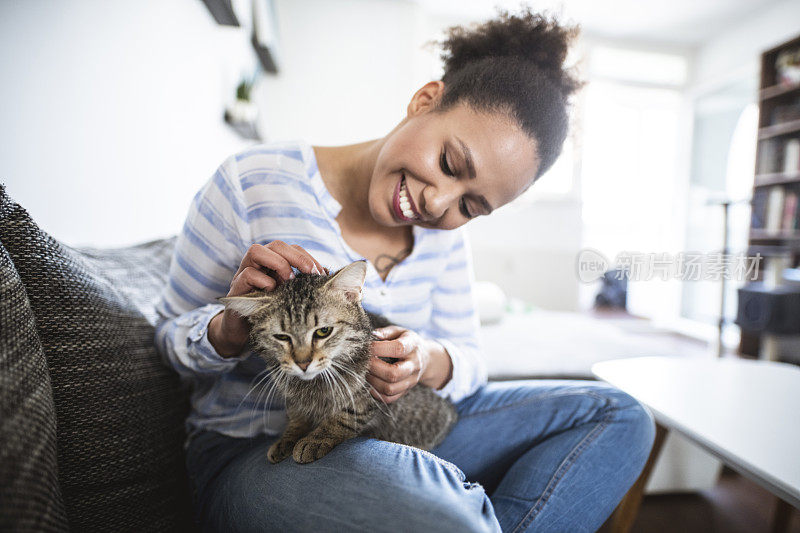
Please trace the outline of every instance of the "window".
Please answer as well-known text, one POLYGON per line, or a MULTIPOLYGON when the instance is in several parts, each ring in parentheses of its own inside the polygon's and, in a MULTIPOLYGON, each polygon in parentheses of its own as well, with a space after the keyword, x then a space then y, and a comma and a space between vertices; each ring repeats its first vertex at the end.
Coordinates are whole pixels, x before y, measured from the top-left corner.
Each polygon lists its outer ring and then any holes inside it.
MULTIPOLYGON (((589 67, 590 83, 585 89, 585 101, 583 113, 580 194, 582 202, 583 246, 598 250, 612 263, 620 252, 662 253, 675 254, 682 245, 683 227, 680 223, 685 178, 681 174, 683 99, 681 85, 686 81, 687 59, 680 55, 597 47, 591 51, 589 67)), ((680 310, 680 286, 676 280, 653 279, 629 282, 628 308, 632 313, 656 319, 676 318, 680 310)), ((585 308, 591 303, 597 286, 585 286, 581 299, 585 308)))

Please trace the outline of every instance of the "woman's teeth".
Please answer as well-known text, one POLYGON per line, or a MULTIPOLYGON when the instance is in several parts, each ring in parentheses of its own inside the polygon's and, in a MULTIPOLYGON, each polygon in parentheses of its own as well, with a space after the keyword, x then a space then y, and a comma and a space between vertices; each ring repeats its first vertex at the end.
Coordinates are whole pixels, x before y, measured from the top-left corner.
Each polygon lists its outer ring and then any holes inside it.
POLYGON ((411 208, 411 205, 408 199, 408 195, 404 178, 402 178, 399 194, 399 203, 403 214, 406 218, 413 219, 417 218, 414 212, 411 208))

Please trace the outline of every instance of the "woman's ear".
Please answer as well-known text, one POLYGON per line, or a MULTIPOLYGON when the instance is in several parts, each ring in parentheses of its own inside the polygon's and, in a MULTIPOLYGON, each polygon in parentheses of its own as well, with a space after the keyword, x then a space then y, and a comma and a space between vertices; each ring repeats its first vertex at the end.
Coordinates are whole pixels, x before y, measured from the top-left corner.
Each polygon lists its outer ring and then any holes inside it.
POLYGON ((363 259, 352 263, 339 270, 325 285, 325 288, 339 292, 350 302, 359 302, 362 297, 362 291, 366 276, 367 264, 363 259))
POLYGON ((246 317, 251 315, 266 304, 272 299, 272 295, 261 292, 252 292, 241 296, 225 297, 218 298, 218 301, 224 304, 226 309, 230 309, 242 316, 246 317))
POLYGON ((427 83, 416 92, 408 105, 407 112, 407 117, 415 116, 433 109, 439 102, 444 91, 444 83, 441 81, 432 81, 427 83))

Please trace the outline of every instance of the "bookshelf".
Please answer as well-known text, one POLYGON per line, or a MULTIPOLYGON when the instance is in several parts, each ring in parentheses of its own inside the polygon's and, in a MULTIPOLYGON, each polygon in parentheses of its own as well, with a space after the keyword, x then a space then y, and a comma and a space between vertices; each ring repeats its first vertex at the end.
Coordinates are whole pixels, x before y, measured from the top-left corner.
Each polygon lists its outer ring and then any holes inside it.
MULTIPOLYGON (((759 116, 756 159, 748 253, 751 257, 759 254, 764 258, 759 270, 759 278, 763 279, 763 273, 772 261, 797 266, 800 261, 800 75, 786 66, 790 53, 800 58, 800 36, 762 53, 761 58, 761 74, 759 96, 759 116)), ((742 332, 739 354, 746 356, 758 356, 760 340, 757 334, 742 332)))

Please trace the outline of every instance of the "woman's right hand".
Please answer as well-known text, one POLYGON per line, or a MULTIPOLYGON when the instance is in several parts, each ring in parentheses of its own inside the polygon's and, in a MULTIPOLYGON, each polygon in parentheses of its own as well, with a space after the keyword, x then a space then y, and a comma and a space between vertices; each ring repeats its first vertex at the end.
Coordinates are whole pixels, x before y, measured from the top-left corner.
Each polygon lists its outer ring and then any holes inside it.
MULTIPOLYGON (((259 288, 271 292, 278 284, 278 280, 265 273, 264 269, 270 269, 282 282, 294 278, 292 267, 296 267, 301 272, 319 274, 327 271, 321 264, 299 245, 290 245, 282 241, 276 240, 265 245, 255 244, 251 245, 242 260, 239 268, 234 276, 227 296, 241 296, 259 288)), ((247 343, 250 326, 246 319, 234 311, 225 309, 211 319, 208 329, 208 337, 210 342, 220 356, 227 358, 239 356, 247 343)))

